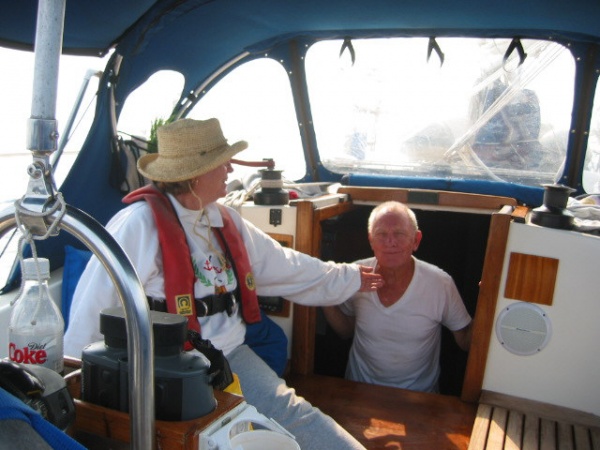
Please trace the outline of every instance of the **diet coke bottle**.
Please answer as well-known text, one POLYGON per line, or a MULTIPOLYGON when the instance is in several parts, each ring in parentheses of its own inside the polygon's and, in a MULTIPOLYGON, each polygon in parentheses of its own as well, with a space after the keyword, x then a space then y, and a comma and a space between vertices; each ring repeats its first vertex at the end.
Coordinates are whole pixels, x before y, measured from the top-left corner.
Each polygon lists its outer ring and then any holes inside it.
POLYGON ((20 295, 16 300, 11 314, 9 326, 9 358, 16 363, 35 365, 41 365, 62 374, 64 368, 63 351, 64 322, 60 310, 50 296, 48 281, 50 277, 49 262, 46 258, 30 259, 24 259, 22 264, 23 274, 23 288, 20 295))

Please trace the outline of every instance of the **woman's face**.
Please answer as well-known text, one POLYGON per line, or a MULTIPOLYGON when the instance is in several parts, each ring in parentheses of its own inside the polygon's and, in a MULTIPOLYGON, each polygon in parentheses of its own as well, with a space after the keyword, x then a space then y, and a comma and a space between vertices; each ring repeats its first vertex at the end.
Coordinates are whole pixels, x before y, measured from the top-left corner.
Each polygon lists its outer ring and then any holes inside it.
POLYGON ((227 184, 228 174, 234 171, 229 160, 227 163, 223 164, 212 170, 195 178, 195 179, 191 181, 191 187, 194 191, 201 199, 203 204, 202 207, 214 202, 219 199, 227 195, 227 184))

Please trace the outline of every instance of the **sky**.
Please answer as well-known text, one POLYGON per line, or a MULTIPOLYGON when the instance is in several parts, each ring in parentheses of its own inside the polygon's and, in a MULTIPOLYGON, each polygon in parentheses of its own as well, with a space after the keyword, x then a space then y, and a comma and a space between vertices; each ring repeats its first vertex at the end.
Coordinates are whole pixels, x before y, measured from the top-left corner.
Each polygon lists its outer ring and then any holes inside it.
MULTIPOLYGON (((29 52, 10 50, 0 47, 0 131, 2 138, 0 142, 0 210, 6 206, 3 202, 18 199, 26 193, 28 180, 27 167, 31 162, 31 153, 26 147, 28 120, 31 116, 33 83, 34 54, 29 52)), ((59 133, 67 122, 85 76, 89 69, 102 70, 107 61, 101 58, 62 56, 59 65, 59 78, 57 96, 56 117, 59 133)), ((5 248, 6 242, 12 233, 7 233, 0 241, 0 251, 5 255, 0 260, 0 280, 4 281, 10 269, 12 262, 10 255, 14 254, 16 247, 5 248)), ((69 164, 58 165, 55 179, 59 184, 59 177, 64 177, 69 164)), ((93 87, 82 103, 82 110, 88 106, 95 90, 93 87)), ((73 156, 64 153, 63 160, 74 159, 73 156)), ((86 116, 92 119, 93 107, 86 116)), ((74 136, 73 143, 77 142, 74 136)))
MULTIPOLYGON (((2 138, 0 145, 0 202, 22 196, 25 192, 28 179, 26 168, 31 160, 31 152, 26 149, 27 131, 27 124, 31 114, 31 102, 33 86, 34 54, 30 52, 11 50, 0 47, 0 131, 2 138)), ((57 95, 56 116, 59 133, 65 126, 88 69, 102 70, 106 63, 105 58, 62 56, 59 65, 59 78, 57 95)), ((86 98, 82 105, 82 109, 86 108, 90 101, 86 98)), ((90 111, 89 117, 94 111, 90 111)))

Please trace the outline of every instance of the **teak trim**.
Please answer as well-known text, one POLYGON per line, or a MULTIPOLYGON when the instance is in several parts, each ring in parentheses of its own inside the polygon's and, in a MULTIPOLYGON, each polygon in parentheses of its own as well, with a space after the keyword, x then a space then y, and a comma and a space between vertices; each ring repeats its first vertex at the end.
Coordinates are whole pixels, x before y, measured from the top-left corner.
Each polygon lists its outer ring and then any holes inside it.
POLYGON ((504 295, 507 298, 547 305, 552 305, 558 270, 559 263, 558 259, 520 253, 512 252, 510 256, 507 276, 504 295))
POLYGON ((492 331, 494 318, 499 291, 510 224, 512 208, 507 207, 492 215, 489 232, 480 288, 475 315, 473 322, 472 338, 462 390, 461 399, 468 402, 478 402, 481 393, 492 331))
MULTIPOLYGON (((74 401, 76 409, 75 420, 68 433, 77 437, 80 432, 96 437, 98 441, 102 442, 102 438, 109 438, 124 443, 131 443, 131 418, 129 414, 90 403, 81 400, 81 384, 82 380, 81 369, 81 361, 73 358, 67 358, 64 365, 73 371, 64 377, 67 388, 74 401)), ((223 391, 215 390, 216 408, 211 412, 196 419, 185 421, 155 421, 156 448, 163 450, 198 450, 200 442, 200 434, 215 422, 222 419, 228 412, 241 405, 244 401, 243 397, 228 393, 223 391)))
MULTIPOLYGON (((325 220, 349 211, 354 208, 351 202, 344 202, 318 208, 309 199, 296 203, 297 210, 296 229, 296 250, 320 258, 322 233, 321 222, 325 220)), ((305 375, 312 374, 314 370, 315 337, 316 329, 316 308, 294 304, 291 369, 293 373, 305 375)))
MULTIPOLYGON (((293 235, 286 234, 272 233, 266 233, 275 240, 279 242, 282 246, 290 248, 294 248, 294 239, 293 235)), ((271 316, 284 317, 289 317, 291 309, 290 301, 286 299, 283 299, 282 307, 281 311, 267 311, 267 314, 271 316)))
POLYGON ((338 189, 338 193, 348 194, 355 201, 375 202, 380 203, 386 201, 393 200, 412 205, 433 205, 445 207, 498 210, 507 205, 516 206, 517 202, 514 198, 508 197, 457 192, 399 188, 343 186, 338 189))

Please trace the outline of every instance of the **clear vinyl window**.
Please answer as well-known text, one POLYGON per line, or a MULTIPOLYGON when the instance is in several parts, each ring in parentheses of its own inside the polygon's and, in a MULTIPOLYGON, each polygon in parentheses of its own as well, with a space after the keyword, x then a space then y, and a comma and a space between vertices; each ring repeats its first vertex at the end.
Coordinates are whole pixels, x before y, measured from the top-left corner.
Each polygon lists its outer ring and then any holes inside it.
MULTIPOLYGON (((230 143, 243 140, 248 142, 248 147, 235 158, 250 161, 260 161, 264 159, 273 159, 277 170, 283 170, 283 177, 289 180, 297 180, 305 176, 306 167, 300 134, 296 117, 292 94, 288 75, 282 65, 270 58, 261 58, 244 63, 230 72, 206 93, 186 117, 197 119, 204 119, 215 117, 219 119, 225 136, 230 143)), ((256 169, 235 165, 230 180, 235 178, 244 179, 256 173, 256 169)))
POLYGON ((590 131, 587 145, 586 156, 583 173, 583 189, 589 194, 600 194, 600 90, 597 85, 594 100, 590 131))
POLYGON ((117 128, 118 132, 123 134, 125 139, 135 137, 145 140, 150 140, 153 124, 159 121, 168 119, 182 92, 184 84, 184 78, 181 73, 170 70, 162 70, 155 73, 144 83, 129 94, 124 104, 118 120, 117 128))
POLYGON ((343 40, 322 41, 313 45, 306 55, 306 69, 310 101, 319 152, 323 165, 334 172, 375 173, 403 176, 462 178, 516 182, 535 186, 555 181, 564 161, 573 100, 575 65, 573 55, 561 44, 539 40, 522 40, 521 45, 526 56, 521 65, 518 45, 504 60, 512 39, 439 38, 432 42, 429 38, 393 38, 389 39, 356 39, 351 42, 353 53, 343 40))

